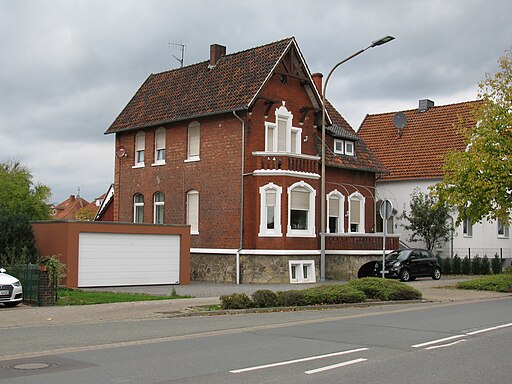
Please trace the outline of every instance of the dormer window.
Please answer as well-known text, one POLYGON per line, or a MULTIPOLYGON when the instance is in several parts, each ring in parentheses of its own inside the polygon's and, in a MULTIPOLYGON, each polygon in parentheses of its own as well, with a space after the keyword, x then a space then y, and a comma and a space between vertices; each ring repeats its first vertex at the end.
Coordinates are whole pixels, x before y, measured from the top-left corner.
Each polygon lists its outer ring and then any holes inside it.
POLYGON ((339 154, 343 154, 349 156, 354 156, 355 151, 355 147, 354 142, 350 140, 346 140, 334 139, 334 153, 339 154))
POLYGON ((292 126, 293 114, 285 107, 283 101, 283 104, 280 108, 276 109, 275 116, 275 123, 271 122, 265 122, 265 152, 284 152, 296 154, 300 154, 301 152, 302 129, 292 126))

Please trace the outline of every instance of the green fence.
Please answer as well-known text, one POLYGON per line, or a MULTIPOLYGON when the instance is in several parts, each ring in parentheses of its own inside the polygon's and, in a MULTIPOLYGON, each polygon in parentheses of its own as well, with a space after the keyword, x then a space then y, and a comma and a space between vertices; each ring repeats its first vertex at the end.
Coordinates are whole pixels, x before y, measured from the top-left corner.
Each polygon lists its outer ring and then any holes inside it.
POLYGON ((37 264, 26 264, 24 272, 23 285, 23 303, 31 305, 39 305, 39 286, 40 276, 37 264))

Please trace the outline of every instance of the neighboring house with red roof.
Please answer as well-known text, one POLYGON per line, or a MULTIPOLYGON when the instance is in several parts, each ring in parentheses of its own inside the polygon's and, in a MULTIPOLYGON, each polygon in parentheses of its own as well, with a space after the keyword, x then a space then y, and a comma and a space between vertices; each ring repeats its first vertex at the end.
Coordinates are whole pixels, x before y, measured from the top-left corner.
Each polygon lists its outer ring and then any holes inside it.
MULTIPOLYGON (((409 235, 402 226, 403 222, 398 217, 405 209, 409 210, 410 197, 415 188, 428 193, 428 188, 443 179, 443 165, 446 154, 450 151, 463 151, 465 147, 464 139, 458 128, 461 123, 470 127, 476 124, 475 110, 481 105, 481 101, 471 101, 435 107, 431 100, 420 100, 418 109, 370 115, 366 116, 358 132, 370 148, 389 170, 389 174, 381 176, 377 182, 377 193, 380 200, 389 199, 394 205, 396 212, 388 224, 388 229, 396 233, 402 233, 401 241, 413 246, 419 245, 408 241, 409 235)), ((454 231, 453 242, 449 241, 441 251, 446 256, 450 255, 453 247, 453 253, 463 257, 469 254, 473 256, 486 254, 490 259, 496 253, 508 257, 512 257, 512 241, 510 237, 510 229, 496 222, 471 223, 466 221, 454 231)))
POLYGON ((385 173, 386 169, 332 105, 327 104, 327 126, 326 196, 320 196, 320 156, 321 74, 311 74, 294 37, 235 53, 226 54, 226 47, 215 44, 211 46, 209 60, 177 69, 150 75, 105 133, 115 135, 116 156, 113 192, 108 200, 114 221, 143 223, 188 224, 191 229, 191 271, 193 279, 234 282, 239 270, 241 282, 266 282, 313 281, 318 274, 320 247, 320 199, 326 199, 328 228, 326 270, 326 278, 346 278, 357 274, 358 262, 353 261, 354 255, 370 258, 381 253, 382 240, 374 235, 374 192, 376 176, 385 173))
POLYGON ((76 213, 80 210, 90 205, 90 203, 86 200, 79 196, 71 195, 66 199, 52 208, 52 218, 58 220, 76 220, 76 213))

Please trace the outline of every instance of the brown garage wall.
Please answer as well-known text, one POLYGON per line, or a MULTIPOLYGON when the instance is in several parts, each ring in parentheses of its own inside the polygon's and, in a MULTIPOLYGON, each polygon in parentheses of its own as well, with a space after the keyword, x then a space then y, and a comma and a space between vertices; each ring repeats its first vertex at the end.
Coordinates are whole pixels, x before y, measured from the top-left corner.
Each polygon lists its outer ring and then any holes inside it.
POLYGON ((95 233, 134 234, 176 235, 180 235, 180 285, 190 285, 190 226, 173 225, 134 224, 130 223, 95 222, 79 221, 43 221, 32 223, 36 241, 37 248, 41 256, 52 255, 57 255, 61 261, 66 265, 66 277, 63 283, 67 288, 77 288, 78 284, 78 272, 79 238, 79 234, 84 232, 95 233))

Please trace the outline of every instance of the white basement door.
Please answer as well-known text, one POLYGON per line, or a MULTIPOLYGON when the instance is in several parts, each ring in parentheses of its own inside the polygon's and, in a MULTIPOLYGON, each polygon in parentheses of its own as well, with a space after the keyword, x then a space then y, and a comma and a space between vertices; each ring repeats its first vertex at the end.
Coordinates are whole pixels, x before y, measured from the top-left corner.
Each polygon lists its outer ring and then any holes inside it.
POLYGON ((180 269, 179 259, 180 253, 180 237, 176 235, 130 234, 96 233, 79 233, 78 287, 137 285, 178 284, 180 269))

